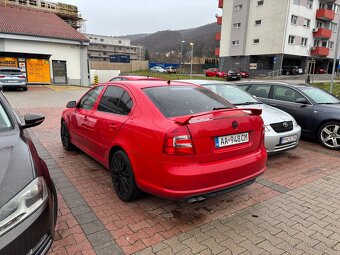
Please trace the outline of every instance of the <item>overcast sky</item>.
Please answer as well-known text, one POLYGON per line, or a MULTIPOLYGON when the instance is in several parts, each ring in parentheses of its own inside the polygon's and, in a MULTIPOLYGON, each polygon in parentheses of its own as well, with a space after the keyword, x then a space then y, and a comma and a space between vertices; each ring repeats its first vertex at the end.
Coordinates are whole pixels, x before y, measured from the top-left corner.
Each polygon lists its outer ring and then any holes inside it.
POLYGON ((151 33, 163 30, 176 30, 196 27, 208 24, 216 21, 215 14, 221 12, 218 8, 218 0, 58 0, 58 2, 66 3, 76 5, 81 13, 83 18, 87 20, 86 25, 86 32, 90 33, 106 35, 119 36, 131 34, 146 33, 151 33))

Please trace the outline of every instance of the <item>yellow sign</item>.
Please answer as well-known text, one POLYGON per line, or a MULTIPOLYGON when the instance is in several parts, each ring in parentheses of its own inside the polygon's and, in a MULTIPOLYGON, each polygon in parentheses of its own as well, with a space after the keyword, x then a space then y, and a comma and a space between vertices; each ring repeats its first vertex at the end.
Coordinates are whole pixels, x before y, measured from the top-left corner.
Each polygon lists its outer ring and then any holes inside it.
POLYGON ((17 68, 18 66, 18 62, 17 58, 7 57, 0 57, 0 67, 12 67, 17 68))
POLYGON ((35 83, 49 83, 51 82, 50 73, 50 67, 49 60, 45 59, 26 59, 27 79, 28 82, 35 83))

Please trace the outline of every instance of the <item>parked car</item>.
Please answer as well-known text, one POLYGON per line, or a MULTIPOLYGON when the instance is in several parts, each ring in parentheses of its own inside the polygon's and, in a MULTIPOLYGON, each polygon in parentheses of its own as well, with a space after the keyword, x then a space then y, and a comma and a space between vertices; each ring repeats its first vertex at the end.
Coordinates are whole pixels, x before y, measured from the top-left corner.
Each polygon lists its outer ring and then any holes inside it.
POLYGON ((121 75, 123 76, 118 76, 113 78, 109 80, 110 82, 117 81, 125 81, 129 80, 131 81, 135 81, 139 80, 137 81, 150 80, 162 80, 161 78, 145 76, 129 75, 121 75))
POLYGON ((237 84, 244 90, 257 97, 263 102, 278 108, 291 114, 302 128, 302 135, 316 139, 325 147, 329 149, 338 150, 340 149, 340 100, 329 93, 321 89, 305 84, 292 84, 280 82, 249 82, 237 84))
POLYGON ((303 74, 304 72, 303 68, 300 66, 283 66, 282 69, 282 74, 285 75, 292 75, 303 74))
POLYGON ((246 71, 242 69, 237 69, 237 70, 240 74, 242 79, 243 78, 249 78, 249 73, 246 71))
POLYGON ((236 80, 241 80, 241 76, 240 72, 236 69, 232 69, 228 70, 228 71, 226 75, 226 79, 227 81, 236 80))
POLYGON ((162 197, 179 200, 187 199, 191 202, 204 199, 204 195, 250 184, 265 171, 267 155, 263 140, 263 122, 260 116, 262 110, 254 109, 238 109, 222 98, 209 90, 197 86, 174 82, 169 86, 168 82, 152 81, 135 82, 125 81, 126 82, 102 84, 89 90, 78 102, 74 101, 69 102, 61 117, 61 140, 66 151, 76 146, 95 159, 111 171, 114 189, 121 200, 130 201, 137 198, 141 190, 162 197))
POLYGON ((321 67, 317 66, 318 67, 315 67, 314 73, 317 74, 326 74, 326 69, 325 69, 321 67))
POLYGON ((5 67, 0 67, 0 87, 7 88, 21 88, 25 91, 27 91, 27 87, 26 78, 19 68, 5 67))
POLYGON ((172 66, 169 66, 165 68, 166 72, 170 74, 176 74, 177 70, 176 68, 172 66))
POLYGON ((160 73, 168 73, 166 72, 168 71, 163 68, 159 66, 155 66, 149 69, 151 71, 149 72, 160 73))
POLYGON ((43 116, 32 114, 26 114, 23 122, 20 121, 1 92, 0 93, 0 195, 0 254, 14 254, 18 255, 35 254, 46 254, 52 244, 57 215, 57 196, 53 182, 50 177, 48 169, 45 163, 39 156, 30 138, 25 130, 28 128, 41 124, 44 120, 43 116))
POLYGON ((208 69, 207 69, 205 73, 206 77, 217 77, 222 78, 226 77, 226 72, 223 71, 218 69, 219 68, 210 68, 208 69))
POLYGON ((297 148, 301 133, 301 128, 290 114, 268 105, 264 104, 246 92, 231 83, 208 80, 177 80, 184 82, 189 82, 206 88, 221 96, 234 105, 239 108, 244 108, 249 107, 263 110, 262 111, 262 117, 265 127, 265 146, 268 153, 275 153, 297 148))

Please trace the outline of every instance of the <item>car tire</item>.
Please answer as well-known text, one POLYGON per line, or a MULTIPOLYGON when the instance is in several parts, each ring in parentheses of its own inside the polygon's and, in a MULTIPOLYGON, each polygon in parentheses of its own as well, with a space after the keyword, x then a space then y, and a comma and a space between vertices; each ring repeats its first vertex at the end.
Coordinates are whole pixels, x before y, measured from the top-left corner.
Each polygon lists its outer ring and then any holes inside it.
POLYGON ((62 121, 61 124, 60 132, 62 144, 63 144, 63 148, 67 151, 71 151, 74 150, 74 146, 71 142, 69 132, 66 124, 65 121, 62 121))
POLYGON ((27 91, 28 90, 27 86, 25 87, 23 87, 23 91, 27 91))
POLYGON ((291 73, 288 71, 286 71, 285 74, 288 75, 291 73))
POLYGON ((123 151, 119 150, 119 151, 115 152, 111 159, 110 166, 113 187, 115 190, 118 197, 123 201, 127 202, 132 201, 136 199, 140 196, 141 192, 137 186, 135 180, 134 174, 129 160, 127 155, 123 151))
POLYGON ((318 141, 326 148, 334 150, 340 150, 340 122, 334 121, 326 123, 319 128, 317 136, 318 136, 318 141))

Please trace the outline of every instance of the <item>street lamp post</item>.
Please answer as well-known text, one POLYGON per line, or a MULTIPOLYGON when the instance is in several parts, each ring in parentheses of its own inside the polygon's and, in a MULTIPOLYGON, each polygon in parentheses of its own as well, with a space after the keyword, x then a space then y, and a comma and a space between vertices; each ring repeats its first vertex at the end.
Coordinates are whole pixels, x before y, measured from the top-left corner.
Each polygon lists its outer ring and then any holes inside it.
POLYGON ((182 70, 183 60, 183 43, 185 43, 185 42, 183 39, 181 42, 181 51, 180 66, 180 74, 182 74, 182 70))
POLYGON ((190 72, 190 79, 192 79, 192 75, 193 63, 193 58, 194 54, 193 53, 193 49, 194 43, 191 42, 190 44, 191 48, 191 57, 190 72))

